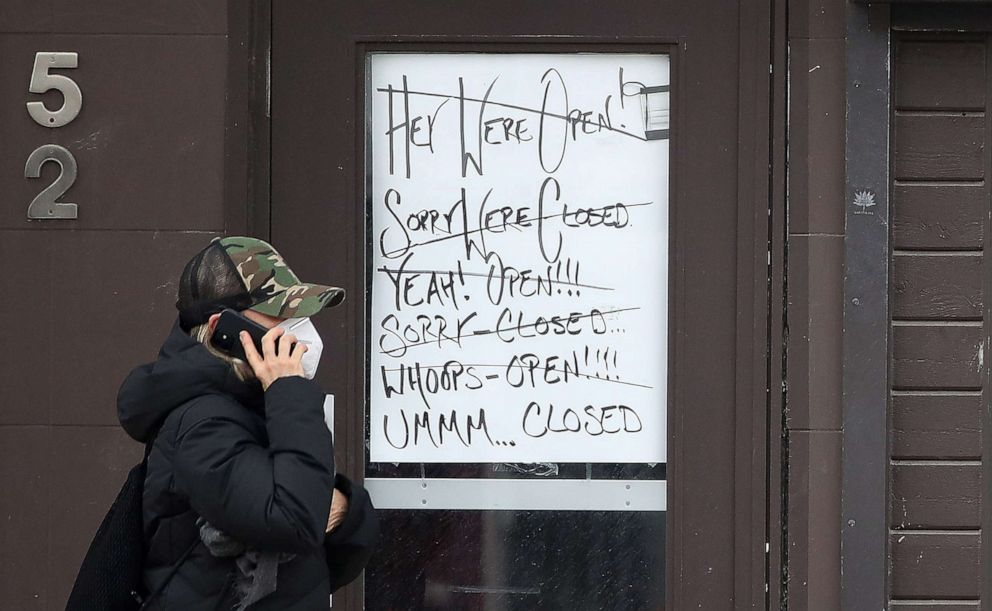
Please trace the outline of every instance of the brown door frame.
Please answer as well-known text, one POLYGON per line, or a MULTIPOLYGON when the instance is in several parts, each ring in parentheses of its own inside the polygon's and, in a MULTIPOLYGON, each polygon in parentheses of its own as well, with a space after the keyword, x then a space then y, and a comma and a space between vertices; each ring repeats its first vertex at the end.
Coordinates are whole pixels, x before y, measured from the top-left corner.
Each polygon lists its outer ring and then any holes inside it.
MULTIPOLYGON (((360 43, 379 40, 422 40, 502 44, 548 44, 565 50, 570 42, 589 45, 678 43, 679 71, 673 77, 683 114, 675 119, 683 136, 673 141, 672 176, 674 222, 690 223, 694 203, 732 214, 716 220, 734 224, 725 243, 736 243, 727 269, 716 255, 706 272, 717 279, 705 286, 693 275, 704 245, 719 250, 719 229, 673 225, 673 239, 692 254, 673 258, 672 274, 681 290, 672 300, 674 353, 687 357, 671 366, 678 376, 672 392, 667 565, 668 608, 724 608, 731 597, 737 609, 768 608, 768 505, 769 389, 780 383, 769 379, 769 241, 770 179, 770 4, 743 3, 734 21, 740 37, 713 30, 712 14, 727 15, 725 4, 708 12, 697 3, 633 1, 606 7, 591 15, 562 0, 535 4, 516 0, 506 0, 490 12, 464 9, 458 2, 425 3, 416 19, 408 2, 406 20, 389 14, 389 2, 343 6, 314 0, 299 0, 272 6, 271 237, 305 276, 325 277, 329 270, 345 270, 349 299, 337 314, 317 323, 333 347, 325 357, 321 378, 338 399, 339 456, 343 472, 362 477, 364 450, 364 368, 364 258, 363 141, 354 126, 362 124, 360 43), (707 61, 717 62, 708 71, 728 75, 735 59, 737 116, 702 116, 706 109, 719 107, 720 101, 698 97, 690 110, 689 97, 715 93, 717 75, 707 74, 707 61), (736 172, 731 199, 703 200, 716 176, 703 174, 710 155, 731 154, 736 172), (724 315, 705 328, 697 316, 690 327, 683 295, 734 295, 732 302, 714 307, 724 315), (726 336, 729 342, 711 348, 713 360, 732 364, 720 373, 705 372, 702 342, 726 336), (710 392, 707 375, 726 375, 726 393, 718 403, 699 402, 710 392), (704 443, 683 443, 681 431, 727 441, 729 445, 708 449, 704 443), (333 122, 327 115, 329 106, 353 111, 333 122), (569 34, 578 30, 583 36, 532 36, 536 34, 569 34), (690 229, 696 244, 687 245, 690 229), (731 55, 727 41, 736 41, 731 55), (318 235, 313 227, 329 228, 318 235)), ((362 608, 361 587, 349 588, 338 598, 347 610, 362 608)))
POLYGON ((843 352, 843 442, 841 554, 841 600, 844 609, 888 609, 888 449, 887 440, 889 325, 888 301, 889 281, 889 67, 889 6, 848 4, 847 87, 846 202, 852 202, 856 191, 871 193, 876 204, 871 215, 857 214, 855 206, 846 204, 843 352))

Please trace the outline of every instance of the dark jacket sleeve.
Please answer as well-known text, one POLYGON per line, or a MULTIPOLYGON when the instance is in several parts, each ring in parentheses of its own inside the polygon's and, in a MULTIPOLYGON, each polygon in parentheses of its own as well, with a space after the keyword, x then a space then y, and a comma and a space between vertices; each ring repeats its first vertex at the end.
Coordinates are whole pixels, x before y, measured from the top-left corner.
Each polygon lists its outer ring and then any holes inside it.
POLYGON ((334 481, 333 443, 323 420, 323 393, 315 383, 302 377, 285 377, 272 382, 265 394, 265 422, 269 446, 265 447, 253 432, 246 408, 226 397, 208 395, 197 400, 182 417, 177 437, 174 461, 174 482, 177 490, 186 495, 194 511, 218 528, 237 539, 260 550, 305 553, 318 548, 324 540, 334 481))
POLYGON ((332 593, 357 578, 365 567, 375 549, 379 535, 379 521, 367 491, 361 486, 338 474, 334 486, 349 498, 348 511, 344 519, 335 530, 326 536, 324 544, 329 572, 332 593))

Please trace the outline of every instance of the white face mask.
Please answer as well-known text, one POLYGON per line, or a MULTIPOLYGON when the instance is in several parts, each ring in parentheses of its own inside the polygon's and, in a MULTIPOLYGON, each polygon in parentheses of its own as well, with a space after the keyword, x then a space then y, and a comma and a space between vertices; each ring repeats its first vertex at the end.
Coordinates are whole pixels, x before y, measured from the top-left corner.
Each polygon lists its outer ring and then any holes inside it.
POLYGON ((323 344, 319 334, 309 318, 289 318, 276 325, 285 328, 288 332, 296 336, 298 342, 306 345, 307 349, 302 358, 302 365, 306 379, 314 379, 321 355, 323 344))

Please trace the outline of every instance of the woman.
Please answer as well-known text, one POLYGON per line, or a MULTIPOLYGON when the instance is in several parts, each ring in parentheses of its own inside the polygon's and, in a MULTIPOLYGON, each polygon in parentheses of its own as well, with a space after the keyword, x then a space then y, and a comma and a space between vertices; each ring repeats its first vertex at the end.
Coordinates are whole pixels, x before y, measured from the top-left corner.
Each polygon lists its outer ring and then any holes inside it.
POLYGON ((253 238, 231 237, 214 240, 187 264, 180 279, 177 306, 181 314, 153 363, 134 369, 121 387, 117 404, 121 424, 132 437, 144 443, 152 442, 143 496, 143 515, 148 553, 143 577, 149 593, 166 584, 148 609, 193 611, 231 608, 255 611, 328 609, 330 592, 356 578, 368 560, 379 527, 366 492, 335 472, 332 439, 324 418, 324 394, 313 380, 321 341, 307 318, 343 300, 342 289, 300 282, 271 245, 253 238), (209 341, 223 309, 232 309, 267 328, 260 354, 246 334, 241 339, 248 361, 239 360, 217 350, 209 341))

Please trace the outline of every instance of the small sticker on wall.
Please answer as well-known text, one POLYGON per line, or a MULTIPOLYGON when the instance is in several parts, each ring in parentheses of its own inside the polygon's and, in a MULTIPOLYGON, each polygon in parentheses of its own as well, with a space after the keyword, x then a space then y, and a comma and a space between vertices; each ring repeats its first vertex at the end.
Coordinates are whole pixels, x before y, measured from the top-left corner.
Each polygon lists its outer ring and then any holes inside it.
POLYGON ((867 189, 856 191, 853 200, 853 204, 856 208, 854 214, 867 215, 873 214, 871 208, 876 207, 875 194, 871 191, 867 189))

